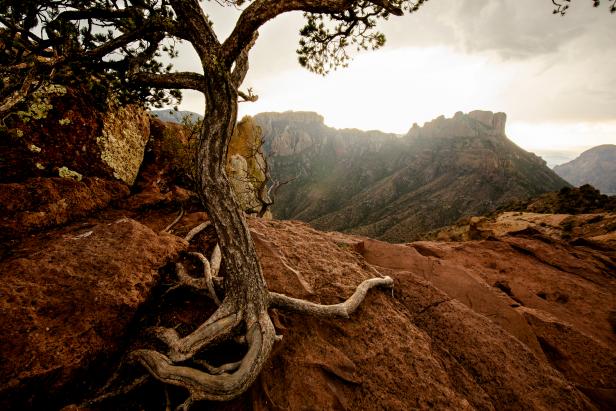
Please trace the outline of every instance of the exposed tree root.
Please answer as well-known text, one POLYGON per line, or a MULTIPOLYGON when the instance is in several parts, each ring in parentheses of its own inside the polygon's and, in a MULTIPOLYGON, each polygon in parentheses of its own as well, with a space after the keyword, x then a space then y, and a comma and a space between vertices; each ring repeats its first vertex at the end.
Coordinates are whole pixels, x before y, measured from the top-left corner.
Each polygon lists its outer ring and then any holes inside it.
POLYGON ((225 373, 230 373, 235 371, 241 366, 241 361, 231 363, 227 363, 217 367, 212 366, 205 361, 201 360, 194 360, 193 362, 201 366, 206 369, 209 374, 214 375, 219 375, 225 373))
POLYGON ((205 222, 200 224, 188 232, 186 236, 183 238, 188 242, 189 242, 198 234, 210 226, 211 223, 208 221, 205 222))
POLYGON ((331 305, 322 305, 271 292, 267 295, 264 309, 259 310, 249 301, 244 305, 225 300, 212 317, 191 334, 181 339, 174 329, 161 328, 156 331, 158 337, 168 345, 169 349, 167 355, 151 350, 136 350, 131 355, 132 359, 142 364, 154 378, 164 383, 186 388, 190 397, 177 409, 188 410, 194 401, 206 400, 225 401, 235 398, 251 386, 257 377, 268 358, 274 343, 278 339, 273 325, 267 311, 268 307, 303 313, 323 318, 348 318, 364 299, 370 289, 378 286, 393 287, 393 280, 389 277, 367 279, 360 284, 352 296, 343 303, 331 305), (205 370, 176 364, 190 359, 207 346, 217 342, 233 338, 234 332, 243 323, 246 327, 245 337, 249 350, 241 361, 214 367, 201 360, 194 360, 195 365, 201 366, 205 370))
POLYGON ((210 296, 218 306, 221 302, 216 294, 213 281, 212 269, 210 263, 204 255, 200 253, 193 252, 189 254, 197 257, 202 263, 204 267, 203 274, 204 275, 203 279, 205 283, 208 290, 210 296))
POLYGON ((353 295, 343 303, 331 305, 322 305, 300 299, 293 298, 285 295, 273 292, 269 293, 271 307, 310 315, 323 318, 348 318, 354 312, 364 299, 368 291, 372 288, 378 286, 393 287, 393 280, 389 277, 374 278, 363 281, 357 288, 353 295))
POLYGON ((242 315, 237 313, 227 313, 226 305, 222 304, 219 308, 210 318, 193 332, 185 337, 181 338, 174 329, 170 328, 157 327, 151 330, 158 338, 168 346, 168 355, 171 360, 175 362, 184 361, 191 358, 207 345, 214 344, 230 338, 235 328, 241 323, 242 315))
POLYGON ((215 376, 195 368, 174 365, 174 361, 162 354, 151 350, 139 350, 132 353, 134 359, 138 361, 157 379, 165 383, 183 387, 189 391, 189 404, 194 401, 205 400, 226 401, 234 398, 249 388, 259 374, 271 351, 275 338, 275 331, 267 312, 260 312, 256 319, 253 315, 247 322, 248 330, 246 335, 249 348, 236 371, 230 374, 224 373, 215 376))
MULTIPOLYGON (((202 253, 194 252, 188 254, 198 258, 203 265, 203 276, 198 278, 189 275, 182 264, 176 263, 178 283, 168 291, 183 286, 188 287, 207 293, 219 307, 210 318, 190 334, 180 338, 175 329, 159 327, 152 329, 154 335, 167 345, 166 354, 146 349, 132 351, 130 359, 143 365, 154 378, 164 383, 184 388, 189 392, 188 399, 176 409, 188 410, 195 401, 206 400, 225 401, 235 398, 249 388, 258 376, 269 357, 274 343, 282 337, 277 336, 267 308, 276 308, 324 318, 349 318, 362 302, 371 288, 379 286, 393 287, 393 280, 389 277, 374 278, 363 281, 347 301, 332 305, 323 305, 267 291, 264 281, 248 282, 245 288, 237 287, 225 291, 225 299, 221 302, 216 291, 216 286, 222 279, 217 276, 222 262, 221 248, 217 244, 209 260, 202 253), (208 346, 233 339, 247 343, 248 349, 242 360, 214 367, 204 361, 193 359, 199 352, 208 346), (179 363, 192 360, 194 366, 179 363)), ((286 264, 286 258, 256 232, 256 239, 265 243, 287 268, 301 278, 301 274, 286 264)), ((209 226, 211 222, 205 222, 190 230, 184 240, 189 241, 209 226)), ((180 219, 180 215, 169 228, 180 219)))
POLYGON ((169 233, 174 226, 180 221, 183 216, 185 212, 183 207, 181 207, 180 211, 178 214, 178 215, 175 220, 171 223, 163 230, 161 231, 164 233, 169 233))
POLYGON ((203 278, 196 278, 189 275, 186 271, 185 267, 180 263, 176 263, 176 274, 179 282, 164 293, 166 294, 180 287, 186 287, 194 289, 198 291, 205 291, 209 296, 217 305, 222 304, 216 293, 216 283, 221 282, 215 280, 221 280, 217 276, 221 263, 221 254, 219 246, 217 244, 212 254, 211 263, 203 254, 196 252, 191 252, 189 254, 198 258, 203 263, 203 278))

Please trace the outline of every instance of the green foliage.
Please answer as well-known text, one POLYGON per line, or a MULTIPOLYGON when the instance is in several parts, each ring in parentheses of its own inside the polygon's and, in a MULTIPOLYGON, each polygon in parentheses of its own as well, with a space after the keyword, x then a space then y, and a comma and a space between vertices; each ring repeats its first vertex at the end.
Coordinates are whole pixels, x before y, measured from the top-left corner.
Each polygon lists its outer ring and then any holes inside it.
POLYGON ((66 86, 85 86, 93 92, 95 102, 104 102, 110 91, 124 102, 140 102, 153 107, 179 103, 182 99, 179 90, 168 90, 158 89, 130 81, 135 71, 158 74, 171 72, 173 67, 160 61, 162 56, 177 57, 177 41, 172 37, 165 42, 164 22, 172 17, 171 9, 166 3, 152 0, 140 1, 127 1, 124 8, 110 0, 62 1, 0 0, 0 99, 5 99, 16 93, 25 92, 29 94, 48 84, 56 84, 66 86), (130 36, 134 35, 120 47, 104 50, 107 46, 123 36, 130 36))
POLYGON ((306 24, 300 31, 301 38, 297 52, 300 65, 315 73, 323 75, 338 67, 346 67, 351 57, 350 51, 374 50, 382 47, 386 40, 384 34, 376 30, 379 20, 387 20, 392 14, 399 15, 405 12, 415 12, 426 0, 411 1, 407 0, 393 0, 384 2, 358 1, 350 8, 341 13, 327 14, 305 13, 306 24), (386 4, 386 7, 374 3, 386 4))

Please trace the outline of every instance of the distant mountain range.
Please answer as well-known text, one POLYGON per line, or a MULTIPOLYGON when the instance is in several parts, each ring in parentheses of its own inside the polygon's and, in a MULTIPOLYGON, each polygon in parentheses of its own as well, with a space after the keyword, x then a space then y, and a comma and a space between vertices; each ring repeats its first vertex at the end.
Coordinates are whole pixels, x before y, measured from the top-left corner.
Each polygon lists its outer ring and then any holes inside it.
POLYGON ((491 211, 504 204, 556 190, 570 185, 546 166, 545 161, 515 145, 504 135, 506 114, 481 111, 474 111, 468 114, 458 113, 450 120, 442 116, 420 127, 416 123, 406 135, 400 136, 373 131, 366 132, 352 129, 339 130, 325 126, 321 115, 308 112, 264 113, 255 116, 255 120, 262 128, 265 143, 264 150, 268 158, 273 179, 281 182, 292 180, 278 191, 273 208, 274 216, 281 219, 297 219, 309 222, 318 229, 344 231, 395 242, 410 241, 433 229, 451 224, 461 217, 491 211))
POLYGON ((616 194, 616 145, 608 144, 598 146, 590 149, 584 152, 577 158, 567 163, 554 167, 554 171, 564 179, 574 185, 579 186, 586 184, 590 184, 605 194, 616 194))
POLYGON ((160 110, 151 110, 150 113, 152 115, 159 118, 161 121, 177 123, 183 123, 185 119, 190 119, 191 122, 195 122, 203 118, 203 116, 199 114, 195 113, 191 111, 187 111, 167 109, 162 109, 160 110))

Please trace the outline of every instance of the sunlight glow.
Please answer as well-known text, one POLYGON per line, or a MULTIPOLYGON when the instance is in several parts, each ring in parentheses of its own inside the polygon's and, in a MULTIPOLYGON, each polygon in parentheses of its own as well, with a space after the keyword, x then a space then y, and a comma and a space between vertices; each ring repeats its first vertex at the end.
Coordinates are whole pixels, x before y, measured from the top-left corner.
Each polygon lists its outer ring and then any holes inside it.
MULTIPOLYGON (((420 125, 441 115, 450 117, 457 111, 467 112, 478 109, 505 112, 508 116, 508 136, 526 150, 563 150, 580 152, 594 145, 616 142, 616 118, 599 113, 596 122, 592 123, 576 117, 585 103, 582 97, 573 100, 577 107, 568 107, 566 101, 560 101, 559 96, 575 93, 579 85, 572 82, 553 82, 549 79, 560 70, 559 66, 543 60, 505 61, 488 53, 468 54, 446 47, 407 47, 360 54, 347 69, 341 69, 324 77, 310 73, 298 67, 260 76, 256 80, 248 79, 245 87, 253 87, 259 98, 258 102, 240 104, 240 117, 267 111, 314 111, 323 115, 328 126, 343 128, 375 129, 404 135, 415 121, 420 125)), ((203 97, 197 94, 185 93, 184 109, 201 112, 203 108, 203 97)))

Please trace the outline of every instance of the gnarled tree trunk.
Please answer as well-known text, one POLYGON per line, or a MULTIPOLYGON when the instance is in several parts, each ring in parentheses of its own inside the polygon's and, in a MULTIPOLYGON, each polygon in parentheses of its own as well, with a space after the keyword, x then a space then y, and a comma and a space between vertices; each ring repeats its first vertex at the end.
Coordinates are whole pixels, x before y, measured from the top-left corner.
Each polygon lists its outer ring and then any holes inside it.
MULTIPOLYGON (((257 33, 234 62, 233 70, 225 65, 222 50, 209 26, 202 26, 205 19, 196 2, 175 0, 171 2, 191 38, 191 42, 200 56, 204 71, 202 89, 206 98, 206 109, 198 146, 197 161, 198 166, 197 191, 215 229, 225 263, 224 296, 217 310, 207 321, 190 334, 181 338, 174 329, 158 328, 155 334, 169 346, 166 355, 150 350, 136 350, 131 357, 143 364, 154 377, 162 382, 182 387, 189 391, 189 397, 181 407, 188 408, 193 400, 229 400, 243 393, 254 381, 268 359, 276 337, 275 330, 268 313, 268 308, 273 307, 325 317, 347 317, 355 310, 370 288, 381 285, 392 286, 394 282, 388 277, 366 280, 345 303, 328 307, 268 292, 249 229, 225 171, 227 150, 237 119, 238 91, 248 68, 248 52, 257 37, 257 33), (191 359, 206 346, 232 338, 240 329, 249 348, 243 360, 216 368, 194 361, 195 366, 177 365, 191 359)), ((216 300, 218 296, 212 295, 210 282, 210 294, 216 300)))

